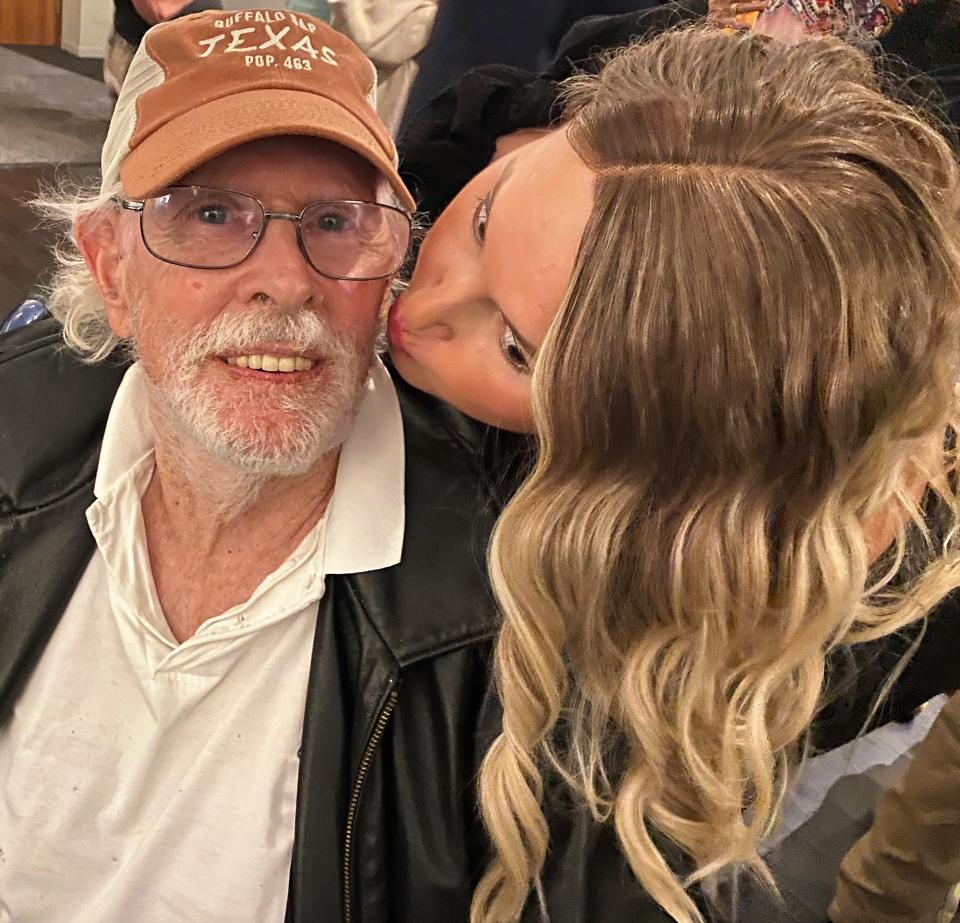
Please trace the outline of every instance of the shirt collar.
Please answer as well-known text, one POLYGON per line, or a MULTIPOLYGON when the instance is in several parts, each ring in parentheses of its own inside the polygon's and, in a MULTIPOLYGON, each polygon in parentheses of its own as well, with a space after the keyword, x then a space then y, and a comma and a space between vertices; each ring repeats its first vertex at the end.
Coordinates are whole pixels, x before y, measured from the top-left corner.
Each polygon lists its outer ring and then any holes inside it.
POLYGON ((95 496, 101 500, 154 450, 154 433, 148 411, 147 389, 139 363, 135 363, 126 372, 116 393, 109 413, 102 444, 94 486, 95 496))
POLYGON ((405 518, 405 465, 403 423, 396 389, 383 363, 375 358, 353 426, 342 448, 335 487, 328 507, 325 569, 328 574, 359 573, 393 566, 400 562, 403 542, 405 518))
MULTIPOLYGON (((335 486, 327 511, 324 571, 328 574, 360 573, 392 566, 400 562, 405 524, 403 423, 395 387, 383 363, 375 358, 349 434, 342 447, 335 486)), ((129 367, 117 392, 108 417, 94 488, 99 500, 154 451, 154 434, 148 410, 147 386, 139 362, 129 367)))

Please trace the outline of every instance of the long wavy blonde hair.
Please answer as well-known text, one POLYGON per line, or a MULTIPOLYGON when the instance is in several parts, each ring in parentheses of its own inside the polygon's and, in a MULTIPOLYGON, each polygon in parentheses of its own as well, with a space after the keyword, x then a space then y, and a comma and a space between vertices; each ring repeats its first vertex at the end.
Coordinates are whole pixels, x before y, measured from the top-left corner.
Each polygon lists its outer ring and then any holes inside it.
POLYGON ((540 454, 534 472, 501 516, 490 553, 491 574, 505 620, 495 653, 504 727, 481 767, 481 803, 496 855, 473 896, 473 923, 516 921, 537 885, 550 844, 543 808, 549 781, 559 780, 602 822, 610 822, 638 882, 679 922, 702 921, 689 886, 727 868, 751 869, 770 882, 756 847, 775 819, 787 776, 823 695, 826 655, 838 645, 878 637, 918 619, 960 581, 950 538, 956 507, 949 479, 955 463, 944 436, 955 426, 960 290, 957 164, 940 134, 909 109, 879 91, 870 59, 829 38, 784 49, 759 38, 696 29, 671 33, 621 52, 595 77, 577 77, 569 87, 567 115, 571 141, 596 175, 595 200, 566 297, 538 356, 532 384, 540 454), (890 580, 901 570, 906 526, 928 533, 907 485, 925 481, 945 499, 946 532, 927 539, 912 580, 894 590, 890 580), (885 511, 899 528, 894 552, 871 570, 863 523, 885 511), (693 872, 681 879, 657 843, 679 844, 693 872))

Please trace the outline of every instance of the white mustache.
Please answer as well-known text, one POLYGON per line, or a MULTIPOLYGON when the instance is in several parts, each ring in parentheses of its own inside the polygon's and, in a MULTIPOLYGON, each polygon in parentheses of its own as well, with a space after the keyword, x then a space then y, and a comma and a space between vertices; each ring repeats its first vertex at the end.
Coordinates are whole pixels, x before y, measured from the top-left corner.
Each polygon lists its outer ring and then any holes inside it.
POLYGON ((337 334, 320 315, 309 311, 302 311, 292 315, 265 314, 261 312, 250 312, 239 315, 219 315, 208 327, 196 331, 180 345, 177 363, 182 369, 197 366, 212 356, 218 356, 229 351, 242 351, 266 342, 280 342, 296 347, 298 351, 316 353, 325 358, 331 356, 354 351, 352 342, 341 334, 337 334))

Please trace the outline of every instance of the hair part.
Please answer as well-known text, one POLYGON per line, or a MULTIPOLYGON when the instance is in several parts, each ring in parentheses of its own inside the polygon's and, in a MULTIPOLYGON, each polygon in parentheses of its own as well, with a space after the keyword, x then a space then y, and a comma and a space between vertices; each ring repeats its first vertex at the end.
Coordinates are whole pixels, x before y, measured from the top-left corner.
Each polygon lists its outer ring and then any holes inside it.
POLYGON ((956 551, 932 537, 905 485, 921 477, 943 501, 942 535, 952 537, 956 522, 955 451, 944 451, 947 428, 956 428, 960 308, 960 187, 956 163, 944 139, 911 110, 880 93, 868 58, 836 40, 810 40, 788 49, 761 38, 692 28, 622 50, 598 75, 574 78, 567 87, 568 135, 596 176, 594 204, 566 296, 541 348, 533 376, 533 404, 540 452, 534 471, 499 519, 490 551, 491 578, 505 619, 495 655, 504 729, 482 763, 480 804, 496 853, 473 898, 472 923, 518 921, 548 857, 548 781, 558 780, 597 821, 612 823, 626 861, 645 890, 680 923, 704 920, 688 888, 727 869, 747 868, 774 887, 756 847, 771 826, 823 692, 827 655, 838 646, 887 634, 919 619, 960 582, 956 551), (892 508, 900 521, 894 552, 879 573, 872 572, 862 524, 875 512, 892 508), (900 586, 907 528, 922 536, 906 585, 900 586), (690 863, 686 876, 668 859, 663 843, 677 843, 690 863))

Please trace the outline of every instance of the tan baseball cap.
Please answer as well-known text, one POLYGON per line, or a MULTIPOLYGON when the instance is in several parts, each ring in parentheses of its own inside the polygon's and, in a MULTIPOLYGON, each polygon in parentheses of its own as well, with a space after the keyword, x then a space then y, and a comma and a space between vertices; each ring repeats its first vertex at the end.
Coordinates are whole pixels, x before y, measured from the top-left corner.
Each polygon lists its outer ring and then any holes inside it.
POLYGON ((200 12, 154 26, 146 34, 125 78, 102 152, 102 181, 105 189, 119 181, 128 197, 142 198, 175 181, 214 156, 249 141, 279 135, 306 135, 339 143, 368 160, 389 183, 403 207, 413 211, 415 204, 399 175, 396 147, 375 109, 376 72, 374 66, 351 41, 319 19, 285 10, 248 10, 229 12, 215 10, 200 12))

